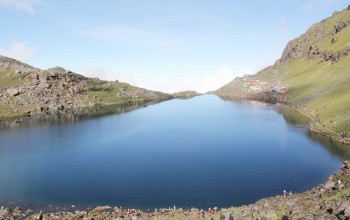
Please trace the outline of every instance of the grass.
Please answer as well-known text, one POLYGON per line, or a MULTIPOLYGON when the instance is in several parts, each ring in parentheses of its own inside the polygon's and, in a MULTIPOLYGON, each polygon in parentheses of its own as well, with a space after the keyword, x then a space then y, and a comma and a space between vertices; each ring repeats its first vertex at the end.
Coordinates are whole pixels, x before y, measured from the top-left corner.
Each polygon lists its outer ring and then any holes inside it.
POLYGON ((347 188, 340 190, 333 194, 327 196, 323 198, 321 198, 325 201, 339 201, 343 199, 343 198, 350 197, 350 189, 348 188, 347 188))
POLYGON ((19 74, 14 72, 16 71, 9 69, 4 69, 0 70, 0 87, 5 86, 16 86, 22 83, 26 83, 26 76, 30 73, 25 73, 19 74))
POLYGON ((279 212, 278 210, 278 213, 277 213, 275 218, 271 218, 271 220, 281 220, 286 211, 286 207, 282 206, 278 208, 279 212))
POLYGON ((21 117, 26 115, 26 113, 21 112, 17 112, 13 111, 13 109, 9 107, 5 106, 0 106, 0 114, 1 116, 0 121, 2 117, 3 118, 12 118, 21 117))
POLYGON ((95 79, 91 79, 90 82, 93 86, 91 90, 86 93, 84 98, 83 99, 84 103, 86 103, 90 102, 94 104, 100 103, 100 100, 105 104, 109 105, 114 104, 118 104, 123 103, 128 101, 115 95, 122 89, 123 90, 129 91, 134 89, 135 87, 132 86, 126 83, 112 82, 103 81, 99 81, 95 79))
POLYGON ((349 106, 350 100, 350 57, 346 56, 340 61, 334 64, 327 62, 320 62, 319 60, 307 61, 298 59, 284 65, 279 68, 282 73, 282 81, 289 86, 290 90, 289 99, 294 102, 300 102, 304 109, 308 109, 311 111, 305 111, 307 115, 318 114, 320 119, 321 124, 336 133, 348 133, 350 136, 350 104, 349 106))

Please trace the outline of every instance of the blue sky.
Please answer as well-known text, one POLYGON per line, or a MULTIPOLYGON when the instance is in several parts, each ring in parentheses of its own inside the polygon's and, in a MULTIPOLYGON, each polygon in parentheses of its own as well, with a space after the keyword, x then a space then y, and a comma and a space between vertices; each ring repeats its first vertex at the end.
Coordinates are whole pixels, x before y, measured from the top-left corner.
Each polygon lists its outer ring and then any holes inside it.
POLYGON ((65 1, 43 0, 0 0, 0 54, 12 57, 43 69, 58 66, 89 76, 96 76, 102 79, 123 81, 150 89, 171 92, 191 89, 201 92, 217 89, 237 76, 254 73, 278 59, 288 41, 302 34, 313 24, 329 16, 336 10, 343 10, 350 2, 343 0, 292 0, 288 1, 272 0, 259 1, 247 0, 243 1, 223 0, 107 0, 95 1, 77 0, 65 1))

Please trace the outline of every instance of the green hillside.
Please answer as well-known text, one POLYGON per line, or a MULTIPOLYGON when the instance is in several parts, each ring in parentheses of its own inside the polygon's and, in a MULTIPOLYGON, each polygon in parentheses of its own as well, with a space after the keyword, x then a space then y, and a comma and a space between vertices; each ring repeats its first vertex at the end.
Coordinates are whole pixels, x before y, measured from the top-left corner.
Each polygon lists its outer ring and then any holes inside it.
POLYGON ((275 65, 269 67, 257 73, 256 75, 244 78, 237 78, 214 93, 225 96, 238 96, 246 98, 254 98, 265 95, 273 96, 294 106, 302 113, 312 119, 311 125, 313 129, 335 137, 336 136, 341 140, 347 142, 350 136, 350 29, 350 11, 346 9, 340 12, 336 12, 330 17, 314 25, 304 34, 288 43, 284 51, 280 60, 276 61, 275 65), (254 94, 248 91, 244 91, 242 85, 246 81, 258 80, 266 83, 254 94), (280 94, 270 91, 274 86, 282 86, 289 91, 284 94, 280 94))

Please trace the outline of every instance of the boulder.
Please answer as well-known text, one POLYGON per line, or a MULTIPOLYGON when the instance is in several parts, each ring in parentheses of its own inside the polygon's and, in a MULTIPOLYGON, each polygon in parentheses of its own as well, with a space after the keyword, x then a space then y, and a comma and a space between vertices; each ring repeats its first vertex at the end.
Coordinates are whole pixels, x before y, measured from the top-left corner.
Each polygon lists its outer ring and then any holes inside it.
POLYGON ((21 209, 18 207, 16 207, 13 212, 12 214, 16 216, 19 216, 21 213, 21 209))
POLYGON ((106 211, 112 209, 111 207, 107 206, 99 206, 97 207, 93 210, 89 212, 89 215, 93 215, 92 216, 100 213, 104 211, 106 211))
POLYGON ((339 208, 338 209, 338 215, 341 215, 345 217, 346 218, 350 218, 350 200, 349 200, 342 202, 339 208))
POLYGON ((63 111, 64 110, 64 106, 63 105, 59 105, 58 108, 59 111, 63 111))
POLYGON ((1 207, 0 212, 0 219, 7 219, 9 214, 10 214, 9 210, 7 209, 3 209, 5 208, 1 207))
POLYGON ((11 96, 16 96, 20 94, 19 90, 17 89, 9 88, 11 89, 7 89, 7 93, 11 96))
POLYGON ((327 190, 335 189, 336 185, 336 183, 332 181, 329 181, 325 183, 324 188, 327 190))

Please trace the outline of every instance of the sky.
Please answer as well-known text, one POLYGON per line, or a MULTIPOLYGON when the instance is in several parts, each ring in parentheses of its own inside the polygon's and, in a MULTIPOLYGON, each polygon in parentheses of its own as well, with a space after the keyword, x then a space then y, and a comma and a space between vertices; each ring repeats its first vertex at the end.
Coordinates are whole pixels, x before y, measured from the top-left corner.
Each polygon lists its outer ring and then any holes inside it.
POLYGON ((346 0, 291 0, 287 1, 275 0, 256 1, 250 0, 103 0, 96 1, 76 0, 67 1, 47 0, 0 0, 0 55, 8 56, 42 69, 58 66, 91 77, 98 77, 105 80, 118 80, 149 89, 172 93, 185 90, 194 90, 198 92, 205 92, 215 90, 239 76, 246 74, 253 74, 265 67, 272 64, 280 57, 287 42, 301 35, 312 25, 331 15, 334 11, 346 8, 350 3, 346 0))

